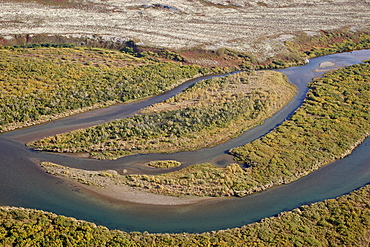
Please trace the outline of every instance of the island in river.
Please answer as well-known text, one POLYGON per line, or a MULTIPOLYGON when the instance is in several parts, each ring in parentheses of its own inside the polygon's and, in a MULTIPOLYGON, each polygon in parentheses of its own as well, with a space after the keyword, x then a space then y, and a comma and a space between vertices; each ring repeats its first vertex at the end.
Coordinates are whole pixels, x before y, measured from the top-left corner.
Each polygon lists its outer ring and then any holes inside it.
MULTIPOLYGON (((305 243, 316 243, 313 240, 308 237, 307 236, 304 240, 305 243)), ((310 232, 311 236, 310 234, 311 237, 313 233, 306 229, 301 229, 303 233, 304 232, 310 232)), ((327 226, 324 221, 317 223, 323 226, 327 226)), ((333 219, 330 219, 332 220, 328 222, 335 222, 339 224, 340 225, 344 223, 342 222, 333 221, 333 219)), ((359 240, 359 239, 355 237, 355 238, 358 242, 356 243, 362 242, 360 241, 365 241, 366 244, 366 239, 364 240, 359 240)), ((366 195, 361 192, 361 193, 366 199, 366 195)), ((25 217, 21 215, 17 218, 20 218, 25 217)), ((368 205, 361 205, 364 207, 368 207, 368 205)), ((292 239, 288 239, 292 242, 293 242, 292 239)), ((364 233, 362 232, 360 232, 360 235, 364 233)), ((338 242, 341 243, 345 243, 343 242, 338 242)), ((365 227, 366 229, 366 225, 365 223, 365 227)), ((216 242, 218 241, 216 240, 215 240, 216 242)), ((15 214, 17 213, 12 213, 15 214)), ((348 228, 351 229, 353 228, 348 228)), ((242 238, 237 238, 240 239, 242 238)), ((354 230, 353 232, 355 232, 354 230)), ((122 241, 124 241, 123 239, 122 241)))
MULTIPOLYGON (((211 164, 202 164, 194 165, 172 172, 159 175, 121 175, 114 171, 92 172, 64 167, 48 163, 43 163, 43 168, 51 174, 72 178, 85 184, 111 188, 118 185, 124 187, 128 185, 149 192, 177 196, 242 196, 266 189, 270 187, 287 183, 294 181, 321 167, 346 156, 368 136, 370 127, 369 116, 369 88, 370 65, 365 63, 337 70, 317 79, 310 83, 310 89, 302 106, 286 121, 265 136, 243 146, 235 148, 230 151, 246 168, 242 168, 237 164, 230 164, 224 168, 216 167, 211 164), (96 178, 105 177, 106 185, 96 182, 96 178)), ((49 140, 53 144, 64 137, 57 137, 49 140)), ((99 125, 96 129, 102 129, 99 125)))

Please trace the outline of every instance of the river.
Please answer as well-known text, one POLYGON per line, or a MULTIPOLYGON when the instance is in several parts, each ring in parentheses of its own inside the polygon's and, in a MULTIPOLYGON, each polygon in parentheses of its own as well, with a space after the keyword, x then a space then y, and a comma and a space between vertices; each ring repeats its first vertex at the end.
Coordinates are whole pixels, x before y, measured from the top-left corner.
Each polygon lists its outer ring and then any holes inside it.
POLYGON ((289 80, 297 86, 299 91, 296 97, 282 109, 262 124, 246 132, 239 137, 214 147, 191 152, 182 152, 171 154, 154 154, 129 156, 113 161, 103 161, 73 157, 59 154, 32 151, 24 143, 42 137, 93 125, 132 115, 139 109, 172 96, 197 80, 192 80, 178 88, 162 95, 128 105, 118 105, 81 114, 40 125, 0 134, 0 205, 5 205, 39 209, 77 218, 106 226, 111 229, 131 231, 166 232, 170 233, 185 232, 201 232, 236 227, 251 223, 309 203, 339 196, 365 185, 370 182, 370 139, 368 138, 349 156, 324 167, 309 175, 292 183, 272 188, 265 191, 241 198, 219 198, 203 201, 195 204, 170 206, 137 204, 92 196, 76 185, 45 173, 37 166, 38 161, 49 161, 68 166, 93 170, 106 169, 126 169, 130 173, 138 173, 155 174, 154 170, 135 165, 135 163, 159 159, 177 159, 185 165, 210 161, 222 167, 233 160, 227 153, 230 148, 242 145, 267 133, 286 119, 301 105, 308 90, 306 84, 315 77, 322 75, 325 71, 358 63, 370 57, 370 49, 326 56, 312 59, 308 65, 279 70, 288 76, 289 80), (324 64, 334 67, 322 68, 324 64))

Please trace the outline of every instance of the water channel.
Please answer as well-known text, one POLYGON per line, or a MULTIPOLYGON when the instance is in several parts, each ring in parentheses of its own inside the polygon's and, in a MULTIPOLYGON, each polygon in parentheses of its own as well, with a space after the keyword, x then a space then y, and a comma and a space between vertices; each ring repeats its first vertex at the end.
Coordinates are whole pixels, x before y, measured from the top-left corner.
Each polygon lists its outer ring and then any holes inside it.
POLYGON ((290 103, 262 124, 246 132, 239 137, 217 146, 192 152, 182 152, 171 154, 154 154, 129 156, 113 161, 102 161, 50 153, 32 151, 23 143, 53 134, 69 131, 78 128, 86 127, 132 115, 139 109, 179 93, 182 89, 200 79, 192 80, 178 88, 162 95, 131 104, 118 105, 81 114, 40 125, 0 134, 0 205, 14 206, 39 209, 77 218, 106 226, 112 229, 128 231, 169 232, 201 232, 236 227, 260 220, 309 203, 339 196, 358 188, 370 182, 370 138, 366 139, 352 154, 343 159, 326 166, 295 182, 241 198, 217 198, 189 205, 147 205, 121 201, 95 196, 74 184, 47 174, 38 167, 37 161, 49 161, 72 167, 94 170, 109 169, 126 169, 130 173, 139 173, 154 174, 161 171, 134 165, 139 162, 161 159, 176 159, 187 165, 209 161, 221 166, 232 162, 232 157, 226 153, 231 148, 245 144, 267 133, 286 119, 301 105, 307 92, 306 84, 314 78, 321 75, 328 70, 355 64, 370 58, 370 49, 326 56, 312 59, 308 65, 280 70, 288 76, 289 80, 299 88, 299 93, 290 103), (333 67, 320 67, 323 63, 329 64, 333 67))

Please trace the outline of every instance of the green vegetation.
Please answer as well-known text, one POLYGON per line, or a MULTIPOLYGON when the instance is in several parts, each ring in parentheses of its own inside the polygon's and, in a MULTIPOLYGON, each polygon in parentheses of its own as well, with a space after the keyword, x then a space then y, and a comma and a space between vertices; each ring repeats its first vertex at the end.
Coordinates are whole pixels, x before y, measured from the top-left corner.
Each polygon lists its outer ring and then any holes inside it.
POLYGON ((236 156, 238 160, 249 166, 245 169, 241 169, 238 165, 231 165, 225 168, 217 168, 207 164, 191 166, 175 172, 155 176, 139 175, 131 175, 121 179, 121 183, 158 193, 174 195, 188 194, 202 196, 219 196, 234 195, 241 196, 265 189, 274 185, 290 182, 322 166, 345 156, 369 134, 369 105, 370 99, 369 84, 370 64, 361 64, 327 74, 324 78, 317 79, 309 85, 311 89, 303 105, 291 118, 276 129, 262 138, 246 145, 232 150, 231 153, 236 156))
POLYGON ((370 187, 369 185, 347 195, 301 207, 288 212, 282 213, 278 216, 264 219, 260 222, 255 223, 238 228, 195 234, 184 233, 178 234, 154 234, 133 232, 129 233, 116 230, 109 230, 105 227, 82 221, 37 210, 9 207, 0 207, 0 246, 7 246, 284 246, 288 247, 293 246, 368 246, 370 241, 370 187))
POLYGON ((292 53, 296 53, 305 55, 311 58, 325 55, 356 50, 366 49, 370 48, 370 32, 366 31, 360 32, 353 32, 345 28, 340 29, 327 31, 321 31, 321 34, 317 35, 311 35, 307 33, 302 33, 296 37, 293 41, 287 41, 285 44, 290 50, 292 53))
POLYGON ((305 59, 342 52, 347 52, 355 50, 368 49, 370 48, 370 33, 368 29, 366 29, 359 31, 354 31, 347 27, 342 28, 317 32, 309 32, 303 31, 300 33, 291 34, 295 37, 290 40, 284 42, 285 47, 281 49, 282 52, 264 60, 266 61, 258 61, 257 63, 253 63, 251 67, 257 69, 269 69, 284 68, 296 65, 301 65, 305 63, 305 59))
POLYGON ((54 119, 95 108, 140 99, 167 91, 182 81, 211 71, 197 66, 190 66, 172 62, 158 62, 143 58, 137 58, 123 52, 94 48, 70 47, 66 45, 52 46, 47 47, 35 46, 28 48, 0 47, 0 97, 1 101, 0 124, 0 131, 5 131, 54 119))
POLYGON ((221 196, 242 196, 274 186, 293 181, 335 160, 342 158, 348 154, 369 135, 370 123, 369 119, 370 101, 370 64, 356 65, 327 74, 324 78, 317 79, 309 84, 310 90, 305 101, 292 117, 267 135, 242 147, 234 148, 231 152, 238 160, 248 166, 243 170, 239 165, 233 164, 225 168, 218 168, 208 164, 194 165, 175 172, 152 176, 144 175, 135 175, 123 176, 119 178, 119 183, 125 184, 155 193, 174 195, 221 196))
POLYGON ((148 163, 149 166, 157 168, 172 168, 181 166, 181 162, 180 162, 173 160, 160 160, 156 161, 152 161, 148 163))
POLYGON ((223 196, 238 196, 252 193, 255 191, 245 191, 245 187, 255 187, 255 182, 248 178, 248 174, 237 164, 231 164, 224 168, 215 167, 214 165, 206 163, 190 166, 174 172, 158 175, 129 175, 120 177, 120 181, 122 184, 137 188, 154 193, 176 196, 190 195, 199 196, 210 196, 214 197, 223 196))
POLYGON ((240 161, 249 166, 246 170, 250 179, 260 186, 272 186, 290 182, 331 162, 347 155, 369 135, 370 123, 370 79, 370 64, 362 64, 348 67, 328 74, 323 78, 317 79, 309 84, 310 89, 304 103, 289 120, 265 136, 253 142, 234 149, 230 152, 240 161))
MULTIPOLYGON (((248 181, 247 174, 238 164, 232 164, 224 168, 218 168, 211 164, 203 164, 193 165, 174 172, 154 176, 152 175, 121 175, 112 170, 104 171, 91 171, 67 167, 48 162, 42 162, 41 167, 48 173, 56 176, 60 176, 75 180, 83 184, 92 186, 109 188, 111 185, 129 186, 154 193, 175 196, 191 195, 200 196, 238 196, 242 192, 245 194, 244 188, 246 183, 248 185, 254 181, 248 181)), ((154 161, 153 166, 164 168, 169 168, 167 162, 162 162, 154 161)), ((180 162, 171 162, 171 165, 174 164, 180 165, 180 162)))
POLYGON ((192 150, 207 146, 212 146, 225 141, 258 123, 271 115, 288 102, 295 94, 296 90, 294 85, 287 83, 286 77, 280 73, 269 71, 251 73, 245 72, 221 78, 216 78, 199 82, 184 92, 162 103, 143 111, 143 114, 93 127, 39 140, 28 145, 40 150, 63 152, 89 152, 93 157, 102 158, 115 158, 134 153, 173 152, 187 150, 192 150))

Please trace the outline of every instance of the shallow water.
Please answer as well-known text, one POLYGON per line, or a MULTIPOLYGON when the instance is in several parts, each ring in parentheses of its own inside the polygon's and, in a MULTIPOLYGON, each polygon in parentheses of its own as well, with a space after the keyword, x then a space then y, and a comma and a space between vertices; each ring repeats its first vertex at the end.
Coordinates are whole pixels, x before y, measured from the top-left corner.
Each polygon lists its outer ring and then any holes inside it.
MULTIPOLYGON (((226 143, 210 148, 206 148, 193 152, 183 152, 172 154, 155 154, 130 156, 113 161, 102 161, 87 159, 82 159, 50 153, 34 152, 21 143, 52 133, 66 131, 74 128, 111 120, 132 114, 136 108, 143 108, 147 103, 143 101, 134 106, 116 106, 82 114, 45 124, 11 132, 0 135, 0 205, 8 205, 40 209, 93 222, 114 229, 129 231, 170 232, 201 232, 241 226, 309 203, 339 196, 358 188, 370 182, 370 138, 366 139, 352 154, 341 160, 328 165, 309 175, 295 182, 267 190, 263 192, 241 198, 222 198, 206 201, 191 205, 169 206, 143 205, 106 199, 86 193, 80 188, 43 172, 35 163, 41 159, 64 165, 94 170, 105 169, 126 169, 130 172, 153 173, 153 169, 133 165, 139 161, 159 159, 175 159, 181 161, 186 165, 212 160, 221 166, 231 162, 231 157, 226 152, 231 148, 242 145, 265 134, 289 117, 302 102, 307 91, 306 84, 324 71, 313 72, 322 62, 334 62, 338 66, 347 66, 370 58, 370 50, 347 53, 338 54, 312 59, 308 65, 281 70, 299 89, 299 93, 289 104, 263 124, 226 143)), ((154 97, 153 102, 161 100, 154 97)))

